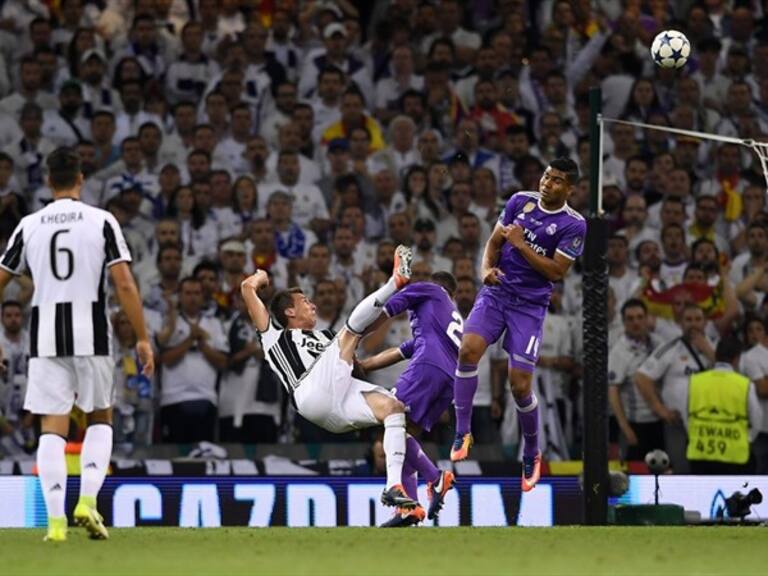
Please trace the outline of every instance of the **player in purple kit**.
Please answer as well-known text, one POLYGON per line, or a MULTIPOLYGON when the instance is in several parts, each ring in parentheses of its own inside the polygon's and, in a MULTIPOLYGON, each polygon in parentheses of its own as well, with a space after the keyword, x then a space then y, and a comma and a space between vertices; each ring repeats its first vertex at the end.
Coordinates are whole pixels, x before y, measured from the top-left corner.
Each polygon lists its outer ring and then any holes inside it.
MULTIPOLYGON (((463 320, 452 299, 456 289, 456 281, 450 273, 438 272, 433 274, 430 282, 419 282, 408 285, 389 299, 384 307, 386 316, 393 317, 408 311, 413 338, 398 347, 391 348, 359 363, 366 372, 394 364, 404 359, 410 359, 409 365, 396 382, 395 395, 406 407, 409 423, 409 432, 429 431, 450 406, 453 399, 454 374, 463 325, 463 320)), ((417 440, 409 434, 407 440, 405 460, 402 472, 402 484, 409 498, 417 500, 417 474, 427 481, 429 503, 428 518, 434 518, 442 507, 445 495, 454 485, 454 475, 449 471, 440 471, 421 449, 417 440)), ((400 527, 416 524, 424 519, 425 511, 420 506, 410 510, 399 510, 384 527, 400 527)))
POLYGON ((524 438, 522 491, 530 491, 540 478, 541 453, 538 446, 538 415, 537 400, 531 389, 532 374, 537 362, 543 323, 554 282, 562 281, 573 262, 582 253, 586 229, 586 220, 567 205, 566 201, 578 181, 578 166, 569 158, 557 158, 550 163, 540 180, 538 192, 518 192, 509 199, 486 245, 483 257, 481 276, 484 286, 478 295, 464 328, 455 380, 456 439, 451 450, 451 461, 466 460, 472 443, 471 422, 473 399, 477 386, 477 366, 487 347, 504 335, 504 347, 509 355, 508 375, 524 438))

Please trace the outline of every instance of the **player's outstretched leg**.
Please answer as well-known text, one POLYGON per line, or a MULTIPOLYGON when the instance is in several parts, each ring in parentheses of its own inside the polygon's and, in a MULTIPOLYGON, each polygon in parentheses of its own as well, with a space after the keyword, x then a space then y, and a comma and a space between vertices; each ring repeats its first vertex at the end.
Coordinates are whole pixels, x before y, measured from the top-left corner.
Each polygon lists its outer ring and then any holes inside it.
MULTIPOLYGON (((413 509, 397 508, 395 513, 390 520, 381 525, 382 528, 396 528, 417 525, 425 519, 426 513, 421 505, 418 505, 413 509)), ((403 465, 402 478, 402 485, 407 495, 414 501, 418 501, 418 493, 417 472, 409 463, 407 459, 408 452, 406 449, 406 460, 403 465)))
POLYGON ((48 517, 48 529, 44 541, 62 542, 67 540, 67 520, 65 510, 65 497, 67 481, 67 469, 65 455, 66 439, 62 436, 55 433, 43 431, 40 437, 37 453, 37 468, 48 517))
POLYGON ((108 539, 108 532, 103 522, 103 518, 97 510, 97 495, 103 483, 108 470, 112 449, 113 431, 112 426, 106 423, 97 423, 89 426, 86 431, 81 454, 81 483, 79 500, 74 512, 74 519, 77 524, 86 528, 90 538, 101 540, 108 539))
POLYGON ((453 473, 449 471, 440 471, 423 450, 417 439, 409 434, 406 441, 406 464, 414 468, 422 478, 427 481, 427 490, 429 502, 428 518, 433 519, 438 515, 444 504, 444 498, 448 491, 453 487, 455 480, 453 473))
POLYGON ((406 450, 406 422, 404 405, 393 396, 388 394, 377 392, 365 392, 364 397, 375 418, 384 425, 383 447, 386 459, 386 487, 380 499, 383 505, 410 509, 414 508, 419 504, 407 495, 401 483, 406 450))
POLYGON ((395 251, 393 274, 385 284, 362 300, 352 311, 346 325, 349 330, 355 334, 362 335, 371 324, 378 319, 382 312, 384 305, 388 299, 407 284, 411 275, 411 264, 413 257, 411 249, 400 244, 395 251))
POLYGON ((523 454, 523 465, 521 487, 524 492, 532 490, 540 479, 541 457, 538 442, 539 421, 538 404, 537 398, 531 389, 531 383, 532 375, 527 372, 510 368, 509 375, 524 441, 523 454))

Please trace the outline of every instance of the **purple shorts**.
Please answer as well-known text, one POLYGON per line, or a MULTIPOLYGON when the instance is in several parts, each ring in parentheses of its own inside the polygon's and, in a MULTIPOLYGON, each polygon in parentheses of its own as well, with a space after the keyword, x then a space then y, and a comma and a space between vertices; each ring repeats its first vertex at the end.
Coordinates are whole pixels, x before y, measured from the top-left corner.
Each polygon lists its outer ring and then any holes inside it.
POLYGON ((471 312, 464 325, 464 334, 470 333, 480 335, 489 346, 497 341, 504 334, 503 346, 509 355, 509 366, 532 373, 537 361, 547 307, 537 305, 519 298, 506 292, 502 288, 484 286, 478 294, 471 312))
POLYGON ((454 397, 454 377, 431 365, 416 361, 418 362, 410 362, 408 367, 401 375, 396 383, 395 396, 405 405, 409 419, 426 431, 430 431, 441 416, 451 405, 454 397))

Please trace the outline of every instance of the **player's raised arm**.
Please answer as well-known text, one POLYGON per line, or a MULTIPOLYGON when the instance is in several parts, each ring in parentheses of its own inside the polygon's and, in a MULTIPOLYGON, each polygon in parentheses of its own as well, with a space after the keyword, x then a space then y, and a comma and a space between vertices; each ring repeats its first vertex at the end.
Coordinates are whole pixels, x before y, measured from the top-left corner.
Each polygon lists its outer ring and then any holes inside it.
POLYGON ((254 274, 245 279, 241 284, 241 292, 249 314, 255 326, 260 332, 264 332, 268 329, 270 318, 268 310, 257 294, 258 290, 269 284, 269 279, 267 273, 263 270, 257 270, 254 274))
POLYGON ((142 302, 128 263, 123 261, 110 265, 109 270, 119 302, 136 334, 137 338, 136 349, 143 368, 143 373, 149 377, 154 371, 154 361, 152 347, 149 341, 144 321, 142 302))
POLYGON ((491 236, 486 244, 483 255, 481 273, 481 278, 484 284, 489 285, 497 285, 501 283, 501 278, 504 274, 497 266, 503 245, 505 241, 504 232, 504 227, 499 222, 495 226, 491 236))
POLYGON ((398 347, 391 347, 371 357, 363 359, 358 362, 360 366, 366 373, 388 367, 410 357, 409 353, 404 351, 404 347, 408 346, 412 355, 413 345, 413 339, 398 347))

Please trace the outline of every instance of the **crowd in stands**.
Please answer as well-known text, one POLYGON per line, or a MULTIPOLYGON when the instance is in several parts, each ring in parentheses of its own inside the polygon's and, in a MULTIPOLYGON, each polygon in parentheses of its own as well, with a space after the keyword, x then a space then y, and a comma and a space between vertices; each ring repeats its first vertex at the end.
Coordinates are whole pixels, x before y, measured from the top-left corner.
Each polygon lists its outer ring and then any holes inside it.
MULTIPOLYGON (((556 156, 570 156, 579 163, 582 177, 569 205, 586 215, 589 183, 589 87, 602 86, 604 116, 750 139, 768 135, 768 27, 761 2, 633 0, 380 0, 376 2, 211 0, 7 0, 0 2, 0 241, 4 245, 20 218, 51 201, 43 160, 58 145, 77 147, 86 179, 81 200, 111 210, 125 231, 159 362, 155 378, 144 378, 133 349, 136 337, 124 314, 113 315, 117 392, 115 432, 118 451, 163 442, 307 442, 355 439, 359 435, 332 436, 297 416, 268 367, 239 295, 240 280, 257 268, 268 270, 272 282, 261 298, 288 286, 300 286, 316 303, 320 328, 340 328, 352 307, 387 278, 397 243, 415 247, 414 281, 444 269, 458 278, 457 307, 466 317, 481 286, 479 268, 484 245, 507 198, 519 190, 536 190, 544 168, 556 156), (656 68, 647 51, 655 34, 670 27, 684 31, 692 44, 692 57, 682 70, 656 68)), ((608 225, 611 437, 624 457, 641 459, 649 448, 667 448, 676 471, 686 471, 687 377, 714 364, 717 341, 735 338, 744 345, 737 368, 748 376, 765 410, 764 420, 749 422, 754 460, 768 470, 768 299, 768 216, 764 172, 750 148, 619 124, 606 124, 603 166, 603 205, 608 225)), ((541 408, 545 459, 578 458, 582 419, 582 279, 579 262, 553 293, 534 381, 541 408)), ((34 419, 21 410, 28 350, 25 318, 34 280, 22 275, 4 293, 0 337, 3 359, 0 450, 14 454, 34 446, 34 419)), ((516 445, 519 433, 506 380, 507 355, 499 347, 483 358, 473 420, 475 442, 516 445)), ((398 317, 363 342, 361 355, 398 345, 411 336, 407 317, 398 317)), ((426 439, 448 444, 454 430, 448 413, 426 439)), ((404 363, 371 375, 373 382, 391 388, 404 363)))

